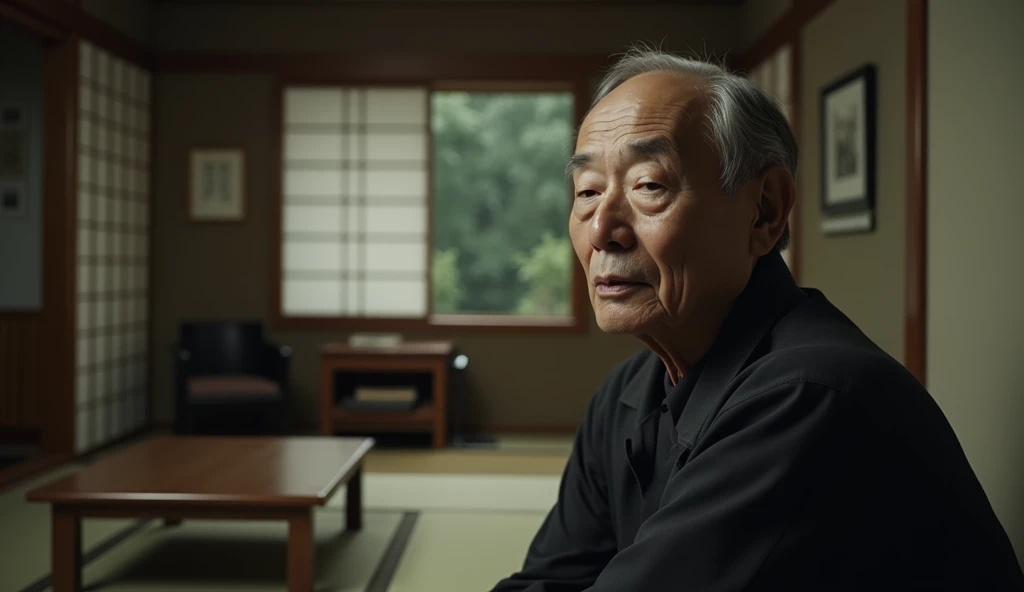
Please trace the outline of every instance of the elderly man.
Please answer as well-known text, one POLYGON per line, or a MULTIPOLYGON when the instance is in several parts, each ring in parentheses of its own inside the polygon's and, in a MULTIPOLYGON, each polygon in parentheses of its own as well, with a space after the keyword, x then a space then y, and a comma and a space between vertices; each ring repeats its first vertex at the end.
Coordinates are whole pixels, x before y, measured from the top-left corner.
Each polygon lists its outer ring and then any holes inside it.
POLYGON ((608 73, 582 126, 569 167, 576 192, 569 228, 601 329, 635 335, 650 348, 616 367, 590 403, 562 480, 558 500, 533 542, 521 571, 496 585, 499 592, 802 590, 1022 590, 1024 579, 1009 542, 946 419, 920 383, 880 349, 818 291, 797 288, 780 254, 788 240, 787 222, 795 200, 796 143, 785 118, 773 102, 743 79, 713 65, 651 51, 632 51, 608 73))

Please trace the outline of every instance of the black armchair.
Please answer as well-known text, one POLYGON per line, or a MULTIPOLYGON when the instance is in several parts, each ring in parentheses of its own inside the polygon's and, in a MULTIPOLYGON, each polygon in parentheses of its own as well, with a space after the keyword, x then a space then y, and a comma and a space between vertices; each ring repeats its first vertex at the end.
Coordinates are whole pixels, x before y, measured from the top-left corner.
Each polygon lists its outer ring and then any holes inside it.
POLYGON ((267 342, 264 337, 262 324, 256 322, 205 322, 181 324, 180 341, 172 348, 176 366, 176 402, 175 433, 184 434, 199 431, 223 431, 228 424, 245 432, 252 432, 252 422, 261 418, 275 431, 287 434, 291 429, 291 398, 289 384, 289 369, 292 348, 267 342))

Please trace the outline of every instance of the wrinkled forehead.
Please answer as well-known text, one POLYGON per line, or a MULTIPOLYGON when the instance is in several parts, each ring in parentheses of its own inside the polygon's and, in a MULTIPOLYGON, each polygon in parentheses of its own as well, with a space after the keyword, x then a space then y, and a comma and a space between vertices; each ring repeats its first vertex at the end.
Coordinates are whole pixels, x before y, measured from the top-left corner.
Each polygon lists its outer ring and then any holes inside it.
POLYGON ((617 87, 594 106, 581 124, 576 145, 576 152, 603 152, 617 148, 632 140, 659 137, 671 138, 679 145, 700 137, 699 126, 706 109, 706 98, 703 80, 695 76, 664 72, 653 72, 635 76, 617 87))

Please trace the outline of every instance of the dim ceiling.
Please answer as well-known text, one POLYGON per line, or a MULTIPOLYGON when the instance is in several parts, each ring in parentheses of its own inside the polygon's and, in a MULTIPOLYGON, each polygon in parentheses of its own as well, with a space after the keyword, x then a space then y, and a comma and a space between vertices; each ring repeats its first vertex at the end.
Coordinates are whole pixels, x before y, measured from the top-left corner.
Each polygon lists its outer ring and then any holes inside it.
POLYGON ((336 6, 359 5, 399 4, 412 5, 503 5, 507 6, 552 5, 611 6, 660 5, 691 5, 736 6, 743 4, 743 0, 154 0, 159 4, 210 5, 286 6, 336 6))

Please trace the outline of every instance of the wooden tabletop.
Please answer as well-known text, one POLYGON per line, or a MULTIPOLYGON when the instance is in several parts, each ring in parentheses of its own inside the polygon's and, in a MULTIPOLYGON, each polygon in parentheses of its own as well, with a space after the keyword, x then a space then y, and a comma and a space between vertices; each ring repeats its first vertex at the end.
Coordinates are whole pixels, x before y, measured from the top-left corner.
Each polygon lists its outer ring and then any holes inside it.
POLYGON ((373 439, 315 437, 261 438, 218 437, 156 437, 107 457, 69 476, 30 492, 27 498, 32 501, 78 504, 144 505, 149 504, 193 506, 216 505, 294 507, 323 505, 339 486, 361 468, 361 461, 374 444, 373 439))

